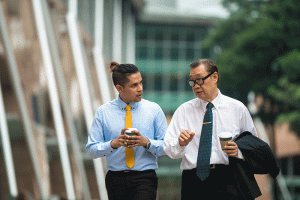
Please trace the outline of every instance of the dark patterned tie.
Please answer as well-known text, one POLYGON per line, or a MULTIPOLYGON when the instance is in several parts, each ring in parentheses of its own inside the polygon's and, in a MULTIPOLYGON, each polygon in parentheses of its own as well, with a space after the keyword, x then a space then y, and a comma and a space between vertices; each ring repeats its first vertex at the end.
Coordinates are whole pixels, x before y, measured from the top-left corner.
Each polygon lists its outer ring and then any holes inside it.
POLYGON ((213 104, 208 102, 207 106, 207 110, 204 117, 201 135, 200 139, 200 143, 198 152, 197 167, 197 176, 203 181, 209 176, 210 170, 210 158, 211 154, 212 138, 212 133, 213 121, 212 110, 213 104))

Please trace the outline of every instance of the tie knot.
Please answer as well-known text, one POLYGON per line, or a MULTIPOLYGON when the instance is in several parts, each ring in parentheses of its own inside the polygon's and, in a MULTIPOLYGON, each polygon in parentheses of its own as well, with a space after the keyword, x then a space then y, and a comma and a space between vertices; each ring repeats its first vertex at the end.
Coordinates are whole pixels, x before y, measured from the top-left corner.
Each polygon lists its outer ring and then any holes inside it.
POLYGON ((130 105, 126 105, 125 107, 126 111, 130 111, 131 107, 130 105))
POLYGON ((212 109, 213 105, 211 102, 209 102, 206 107, 208 108, 206 109, 212 109))

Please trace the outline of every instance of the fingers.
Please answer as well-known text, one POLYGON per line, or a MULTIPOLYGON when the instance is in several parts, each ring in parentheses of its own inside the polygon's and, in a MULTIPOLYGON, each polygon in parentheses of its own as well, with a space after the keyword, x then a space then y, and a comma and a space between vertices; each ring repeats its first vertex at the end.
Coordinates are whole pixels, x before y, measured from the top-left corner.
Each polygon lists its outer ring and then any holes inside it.
POLYGON ((193 138, 195 134, 194 132, 190 132, 189 130, 183 130, 180 134, 178 138, 180 146, 186 146, 193 138))
POLYGON ((225 146, 224 150, 224 154, 225 152, 228 156, 235 157, 238 155, 238 147, 236 143, 234 142, 228 142, 228 144, 229 145, 225 146))

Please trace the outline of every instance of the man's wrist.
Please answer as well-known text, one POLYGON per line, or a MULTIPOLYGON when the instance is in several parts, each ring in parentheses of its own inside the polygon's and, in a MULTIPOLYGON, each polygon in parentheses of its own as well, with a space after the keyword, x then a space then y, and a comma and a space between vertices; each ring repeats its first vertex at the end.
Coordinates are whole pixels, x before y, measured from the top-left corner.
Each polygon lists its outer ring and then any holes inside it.
POLYGON ((147 141, 145 146, 144 144, 144 148, 149 149, 151 144, 150 140, 147 138, 146 137, 147 141))
POLYGON ((117 145, 116 147, 114 141, 115 140, 112 140, 110 145, 112 145, 110 146, 114 149, 118 149, 117 145))

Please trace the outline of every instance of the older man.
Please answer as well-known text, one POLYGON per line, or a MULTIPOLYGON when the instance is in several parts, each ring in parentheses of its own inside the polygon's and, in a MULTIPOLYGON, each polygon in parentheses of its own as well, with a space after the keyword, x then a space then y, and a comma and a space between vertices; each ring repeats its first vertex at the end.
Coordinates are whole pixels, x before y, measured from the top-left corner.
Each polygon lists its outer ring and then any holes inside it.
POLYGON ((217 66, 210 59, 200 59, 190 64, 190 76, 189 83, 193 91, 197 98, 191 100, 181 105, 174 114, 167 131, 164 142, 164 149, 167 155, 174 159, 182 158, 181 170, 183 170, 182 177, 182 199, 243 199, 239 196, 238 183, 234 177, 234 172, 229 165, 229 157, 236 157, 243 160, 243 156, 235 142, 229 142, 227 147, 222 151, 218 137, 223 132, 229 132, 233 134, 233 139, 239 136, 243 132, 248 131, 257 137, 257 133, 250 115, 245 105, 239 101, 226 96, 221 93, 217 86, 219 79, 219 74, 217 66))

